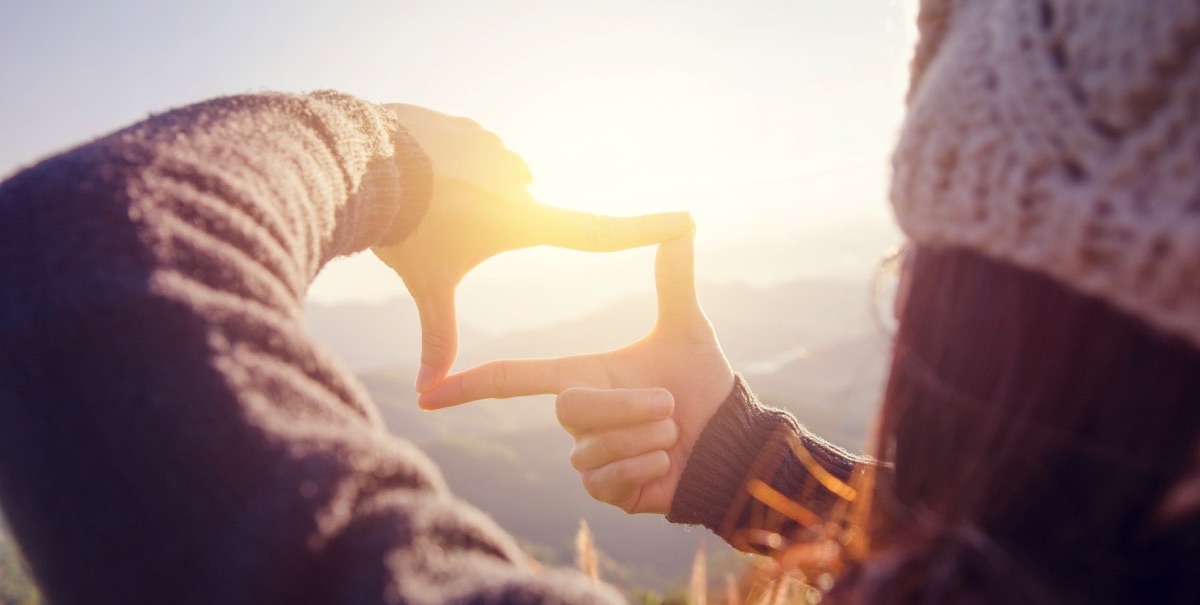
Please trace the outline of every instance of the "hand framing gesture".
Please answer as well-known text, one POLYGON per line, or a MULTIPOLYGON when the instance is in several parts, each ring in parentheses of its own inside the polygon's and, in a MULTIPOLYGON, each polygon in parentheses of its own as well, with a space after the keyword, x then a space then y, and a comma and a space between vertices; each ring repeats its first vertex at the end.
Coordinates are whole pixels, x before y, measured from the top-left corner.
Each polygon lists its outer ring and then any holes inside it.
POLYGON ((442 408, 484 398, 503 398, 536 394, 558 394, 556 409, 560 423, 576 439, 571 459, 591 496, 627 511, 665 513, 669 508, 684 465, 701 431, 732 388, 734 375, 697 300, 694 280, 693 239, 690 235, 661 244, 656 258, 657 322, 649 334, 631 345, 605 353, 550 359, 494 361, 446 378, 437 388, 422 395, 418 402, 427 409, 442 408))

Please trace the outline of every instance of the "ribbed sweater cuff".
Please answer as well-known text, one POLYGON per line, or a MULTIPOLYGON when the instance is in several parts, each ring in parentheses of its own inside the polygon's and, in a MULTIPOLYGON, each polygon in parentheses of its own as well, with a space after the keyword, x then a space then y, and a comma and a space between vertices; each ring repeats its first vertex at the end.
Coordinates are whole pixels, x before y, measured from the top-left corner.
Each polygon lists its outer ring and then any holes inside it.
POLYGON ((432 166, 427 156, 414 139, 405 130, 401 129, 394 134, 395 156, 395 164, 399 170, 399 191, 402 197, 389 226, 384 232, 379 244, 384 246, 396 244, 402 241, 416 229, 431 201, 433 185, 432 166))
POLYGON ((765 446, 772 441, 771 436, 780 432, 799 433, 799 428, 792 416, 784 411, 764 406, 754 397, 742 376, 737 374, 733 389, 703 430, 687 462, 667 517, 671 523, 701 525, 719 534, 734 501, 742 491, 745 482, 765 446))
POLYGON ((356 253, 372 246, 385 246, 401 242, 413 231, 424 215, 431 201, 433 176, 430 161, 415 139, 411 137, 391 110, 335 91, 319 91, 304 98, 308 113, 315 117, 320 129, 335 148, 353 187, 346 207, 339 218, 331 256, 356 253), (353 177, 355 173, 362 175, 356 183, 353 177))
POLYGON ((391 121, 393 153, 371 162, 355 197, 355 219, 349 233, 352 239, 341 253, 357 252, 371 246, 385 246, 400 243, 414 230, 428 208, 432 194, 432 169, 429 160, 419 146, 397 122, 391 121))

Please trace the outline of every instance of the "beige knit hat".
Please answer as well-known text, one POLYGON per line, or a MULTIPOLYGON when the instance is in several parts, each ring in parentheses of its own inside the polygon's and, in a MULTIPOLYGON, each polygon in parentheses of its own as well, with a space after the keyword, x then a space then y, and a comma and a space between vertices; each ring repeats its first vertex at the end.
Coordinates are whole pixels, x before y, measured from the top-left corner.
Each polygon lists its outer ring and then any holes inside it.
POLYGON ((895 154, 891 198, 900 226, 912 240, 922 245, 959 246, 1045 274, 1200 346, 1200 1, 1188 0, 923 0, 908 113, 895 154))

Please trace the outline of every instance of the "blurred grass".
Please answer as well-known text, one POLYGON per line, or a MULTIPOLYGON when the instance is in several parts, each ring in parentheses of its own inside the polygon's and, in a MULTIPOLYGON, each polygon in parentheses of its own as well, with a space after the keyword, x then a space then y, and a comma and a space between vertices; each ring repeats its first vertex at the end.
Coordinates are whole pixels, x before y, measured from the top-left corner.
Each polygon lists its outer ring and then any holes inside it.
POLYGON ((13 539, 0 526, 0 605, 37 605, 42 602, 39 592, 29 576, 25 564, 13 539))

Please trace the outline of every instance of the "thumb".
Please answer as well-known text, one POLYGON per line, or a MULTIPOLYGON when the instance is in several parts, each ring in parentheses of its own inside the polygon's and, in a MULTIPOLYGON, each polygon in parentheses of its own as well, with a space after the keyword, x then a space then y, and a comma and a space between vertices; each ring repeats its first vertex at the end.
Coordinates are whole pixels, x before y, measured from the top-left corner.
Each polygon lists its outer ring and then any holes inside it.
POLYGON ((694 232, 686 236, 671 240, 660 244, 656 255, 655 274, 658 305, 658 326, 663 327, 679 324, 698 317, 703 317, 698 300, 695 286, 694 265, 694 232))
POLYGON ((458 330, 455 305, 455 290, 453 284, 433 288, 415 297, 422 330, 422 343, 421 364, 416 381, 416 391, 423 393, 428 392, 441 382, 449 371, 456 357, 458 344, 458 330))

